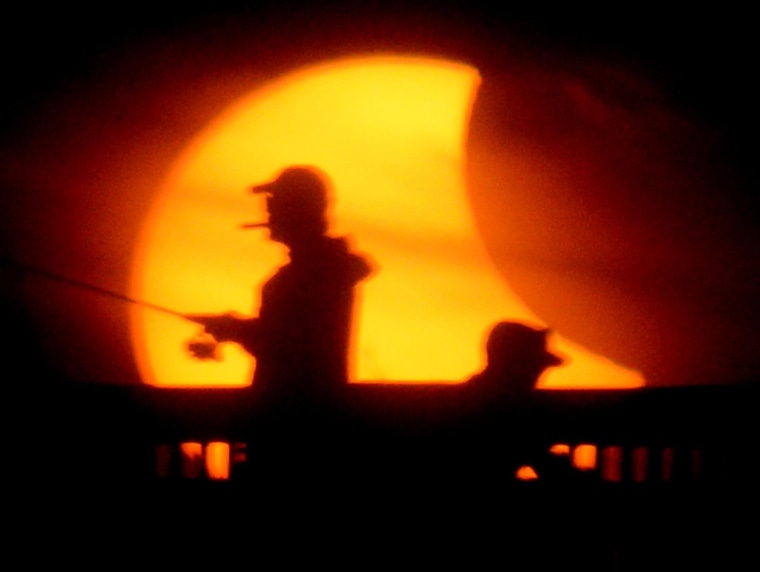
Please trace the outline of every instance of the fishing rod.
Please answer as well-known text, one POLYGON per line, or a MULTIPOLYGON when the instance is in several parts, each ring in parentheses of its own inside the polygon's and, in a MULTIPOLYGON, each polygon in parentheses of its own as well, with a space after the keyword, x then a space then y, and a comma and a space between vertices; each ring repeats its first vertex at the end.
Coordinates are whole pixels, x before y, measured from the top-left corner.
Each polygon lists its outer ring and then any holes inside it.
POLYGON ((127 303, 140 306, 206 326, 209 316, 189 314, 185 314, 156 304, 133 298, 121 293, 78 280, 44 269, 23 263, 4 257, 0 257, 0 265, 12 268, 19 271, 43 277, 53 281, 61 283, 91 292, 127 303))
POLYGON ((204 327, 204 331, 198 334, 187 342, 186 347, 197 359, 221 361, 221 357, 217 350, 218 344, 214 338, 205 332, 205 328, 217 320, 219 316, 199 314, 186 314, 152 303, 130 297, 124 294, 65 276, 51 271, 15 261, 4 257, 0 257, 0 265, 12 268, 19 271, 43 277, 47 279, 124 302, 150 309, 198 324, 204 327))
MULTIPOLYGON (((0 265, 13 268, 20 271, 44 277, 48 279, 92 292, 127 303, 140 306, 206 326, 211 320, 209 315, 185 314, 156 304, 136 299, 120 293, 88 283, 70 278, 61 274, 27 264, 21 263, 7 257, 0 257, 0 265)), ((240 229, 256 229, 269 227, 269 222, 259 222, 257 223, 245 223, 240 225, 240 229)))

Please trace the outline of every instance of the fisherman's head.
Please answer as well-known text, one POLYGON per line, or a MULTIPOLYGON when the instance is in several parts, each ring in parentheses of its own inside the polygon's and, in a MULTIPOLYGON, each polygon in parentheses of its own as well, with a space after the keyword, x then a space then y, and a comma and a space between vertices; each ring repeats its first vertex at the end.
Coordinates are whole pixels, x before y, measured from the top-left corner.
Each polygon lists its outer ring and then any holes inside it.
MULTIPOLYGON (((547 338, 550 330, 543 328, 536 328, 522 323, 509 321, 503 321, 497 323, 490 331, 486 346, 487 362, 487 371, 496 376, 503 376, 509 379, 525 383, 534 382, 548 368, 558 366, 564 363, 563 359, 557 355, 547 350, 547 338)), ((530 389, 532 386, 523 388, 511 388, 512 390, 530 389)))
POLYGON ((321 170, 311 166, 292 166, 283 170, 270 182, 254 186, 252 192, 266 195, 269 219, 267 224, 271 239, 290 246, 304 240, 309 240, 327 233, 327 208, 331 189, 329 179, 321 170))

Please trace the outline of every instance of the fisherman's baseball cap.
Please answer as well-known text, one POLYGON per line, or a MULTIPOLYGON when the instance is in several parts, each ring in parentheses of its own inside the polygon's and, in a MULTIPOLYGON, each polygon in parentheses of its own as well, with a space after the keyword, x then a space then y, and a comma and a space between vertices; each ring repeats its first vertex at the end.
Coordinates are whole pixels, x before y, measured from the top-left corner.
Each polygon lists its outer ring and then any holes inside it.
POLYGON ((312 208, 317 207, 324 209, 327 205, 329 184, 327 176, 318 168, 311 166, 291 166, 284 169, 272 180, 252 187, 251 192, 258 194, 266 194, 275 202, 291 202, 308 203, 312 208))
POLYGON ((541 364, 546 367, 552 367, 562 365, 566 360, 547 349, 547 340, 550 330, 543 328, 535 328, 519 322, 501 321, 494 326, 489 335, 486 348, 489 355, 495 356, 500 353, 518 354, 540 360, 541 364))

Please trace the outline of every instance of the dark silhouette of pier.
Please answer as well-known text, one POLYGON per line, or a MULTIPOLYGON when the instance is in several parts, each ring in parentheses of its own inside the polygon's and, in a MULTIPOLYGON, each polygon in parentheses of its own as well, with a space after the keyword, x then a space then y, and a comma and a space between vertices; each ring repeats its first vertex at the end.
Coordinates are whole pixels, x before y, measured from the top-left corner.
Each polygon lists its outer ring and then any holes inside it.
POLYGON ((467 411, 467 385, 390 386, 383 384, 351 384, 330 414, 290 415, 258 408, 246 389, 171 389, 37 382, 13 385, 23 388, 24 416, 16 419, 8 450, 12 480, 5 490, 19 492, 53 512, 97 510, 105 522, 136 512, 154 534, 192 530, 194 535, 251 530, 252 523, 269 523, 287 514, 314 527, 294 534, 299 542, 309 535, 326 542, 334 534, 365 541, 380 529, 413 535, 427 534, 472 546, 492 536, 484 551, 504 564, 519 554, 539 565, 564 565, 575 561, 592 570, 665 570, 710 561, 730 565, 749 554, 744 520, 756 507, 756 410, 758 385, 598 391, 537 391, 524 401, 495 403, 485 415, 475 399, 467 411), (204 458, 213 442, 229 444, 229 477, 215 480, 206 472, 204 458), (574 450, 593 445, 597 462, 582 470, 571 464, 574 450), (182 443, 198 443, 200 453, 193 471, 188 471, 182 443), (533 463, 540 478, 529 482, 515 478, 516 465, 533 463), (566 444, 569 453, 554 457, 555 466, 542 466, 552 444, 566 444), (319 524, 319 513, 341 519, 335 530, 319 524))

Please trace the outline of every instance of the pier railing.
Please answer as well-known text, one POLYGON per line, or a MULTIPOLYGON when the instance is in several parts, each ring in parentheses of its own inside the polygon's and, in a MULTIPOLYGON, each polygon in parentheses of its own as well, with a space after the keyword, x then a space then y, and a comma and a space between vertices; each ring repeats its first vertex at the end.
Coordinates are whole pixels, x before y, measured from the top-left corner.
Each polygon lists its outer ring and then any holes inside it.
POLYGON ((148 480, 235 480, 277 464, 308 456, 323 469, 365 466, 366 471, 418 470, 474 476, 479 471, 506 480, 576 480, 623 485, 641 483, 749 483, 758 478, 755 460, 758 434, 757 411, 760 394, 759 384, 607 391, 541 391, 529 400, 473 404, 464 387, 356 385, 351 387, 339 407, 302 416, 295 410, 283 415, 260 409, 245 389, 164 389, 145 387, 128 388, 99 385, 63 385, 25 392, 25 415, 15 422, 19 438, 13 440, 15 474, 25 477, 148 480))

